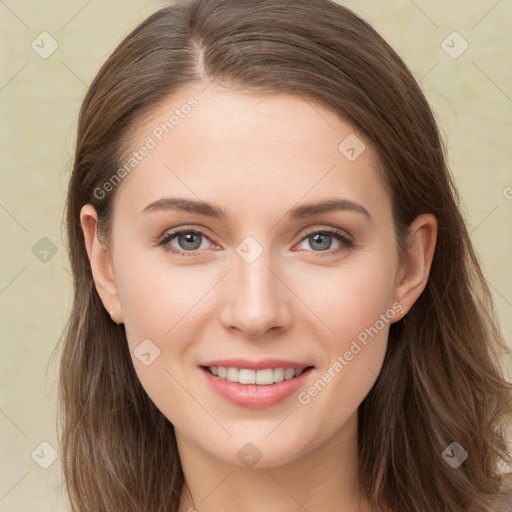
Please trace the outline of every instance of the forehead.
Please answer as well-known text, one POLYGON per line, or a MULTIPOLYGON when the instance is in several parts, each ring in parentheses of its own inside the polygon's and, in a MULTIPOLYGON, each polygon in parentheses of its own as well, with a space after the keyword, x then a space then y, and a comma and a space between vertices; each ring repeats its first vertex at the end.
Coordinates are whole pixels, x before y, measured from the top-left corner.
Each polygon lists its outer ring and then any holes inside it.
POLYGON ((377 172, 377 157, 369 142, 348 123, 327 108, 297 96, 286 95, 256 96, 210 84, 207 88, 202 84, 181 89, 154 108, 135 127, 126 159, 130 171, 123 181, 118 201, 139 212, 150 202, 168 195, 215 202, 228 214, 274 212, 287 209, 300 202, 311 202, 317 199, 336 196, 375 205, 389 203, 386 192, 377 172))

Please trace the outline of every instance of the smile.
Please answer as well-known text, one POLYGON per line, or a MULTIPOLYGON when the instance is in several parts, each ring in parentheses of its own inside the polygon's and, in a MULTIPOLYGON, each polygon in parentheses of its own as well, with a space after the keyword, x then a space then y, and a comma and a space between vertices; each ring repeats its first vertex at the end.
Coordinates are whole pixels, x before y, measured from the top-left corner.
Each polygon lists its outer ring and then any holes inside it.
POLYGON ((299 389, 314 368, 310 366, 303 368, 269 368, 256 370, 247 368, 242 368, 215 366, 201 366, 200 368, 208 383, 215 392, 227 400, 237 405, 249 408, 262 408, 271 406, 284 400, 299 389))
POLYGON ((246 384, 269 385, 291 379, 300 375, 306 369, 302 368, 271 368, 259 370, 230 367, 217 367, 207 367, 211 374, 218 377, 235 383, 246 384))

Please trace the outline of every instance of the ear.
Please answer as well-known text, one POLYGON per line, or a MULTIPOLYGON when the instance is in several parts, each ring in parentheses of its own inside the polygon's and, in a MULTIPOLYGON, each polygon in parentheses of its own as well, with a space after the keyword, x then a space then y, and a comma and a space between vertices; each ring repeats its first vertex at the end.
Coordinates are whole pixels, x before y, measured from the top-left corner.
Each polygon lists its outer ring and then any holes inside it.
POLYGON ((113 321, 119 324, 123 322, 121 309, 117 289, 114 278, 110 256, 107 250, 107 246, 98 238, 97 231, 97 214, 95 209, 92 205, 88 204, 82 207, 80 214, 80 219, 82 228, 84 235, 86 248, 91 267, 96 289, 106 310, 110 313, 113 321))
POLYGON ((409 228, 409 249, 407 253, 407 261, 400 267, 397 277, 395 288, 395 301, 402 305, 405 315, 424 290, 427 283, 434 254, 437 238, 437 220, 433 214, 421 214, 411 224, 409 228))

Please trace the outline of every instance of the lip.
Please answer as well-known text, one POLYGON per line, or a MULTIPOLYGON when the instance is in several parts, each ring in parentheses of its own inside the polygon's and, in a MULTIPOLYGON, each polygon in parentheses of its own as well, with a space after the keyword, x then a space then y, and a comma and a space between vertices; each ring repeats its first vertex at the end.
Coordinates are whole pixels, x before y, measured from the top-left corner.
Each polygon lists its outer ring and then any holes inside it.
POLYGON ((285 368, 303 369, 311 365, 288 360, 268 359, 257 361, 253 361, 246 359, 228 359, 224 360, 209 361, 201 364, 200 366, 217 367, 221 366, 227 368, 232 367, 240 369, 252 369, 257 370, 281 368, 287 369, 285 368))
MULTIPOLYGON (((213 375, 205 367, 199 367, 200 372, 203 374, 208 383, 215 392, 228 401, 236 405, 252 409, 260 409, 272 406, 283 401, 290 396, 301 387, 314 369, 314 366, 302 365, 295 366, 295 364, 287 367, 300 368, 307 368, 297 377, 277 383, 269 385, 246 384, 234 383, 213 375)), ((284 367, 282 366, 264 366, 264 368, 257 368, 257 369, 274 368, 284 367)), ((208 364, 204 366, 225 366, 222 364, 208 364)), ((241 368, 255 369, 247 366, 241 366, 241 368)), ((269 364, 267 359, 264 364, 269 364)), ((283 361, 278 362, 281 365, 283 361)), ((231 367, 237 367, 235 364, 231 367)))

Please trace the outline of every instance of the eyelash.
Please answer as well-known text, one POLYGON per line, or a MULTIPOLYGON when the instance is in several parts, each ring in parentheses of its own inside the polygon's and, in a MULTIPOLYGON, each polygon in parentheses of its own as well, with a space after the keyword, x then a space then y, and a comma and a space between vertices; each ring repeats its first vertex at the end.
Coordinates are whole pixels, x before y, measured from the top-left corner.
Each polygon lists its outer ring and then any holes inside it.
MULTIPOLYGON (((346 249, 350 249, 354 247, 354 242, 341 231, 331 228, 327 229, 312 229, 305 232, 299 243, 303 241, 310 236, 317 233, 327 235, 332 235, 340 241, 343 244, 338 248, 325 251, 309 251, 314 253, 315 257, 323 257, 339 253, 346 249)), ((181 234, 188 233, 199 235, 209 240, 211 240, 205 234, 197 230, 184 228, 167 233, 159 240, 158 245, 163 247, 165 251, 175 254, 181 257, 197 256, 199 251, 198 250, 188 251, 179 250, 167 244, 175 237, 181 234)))

